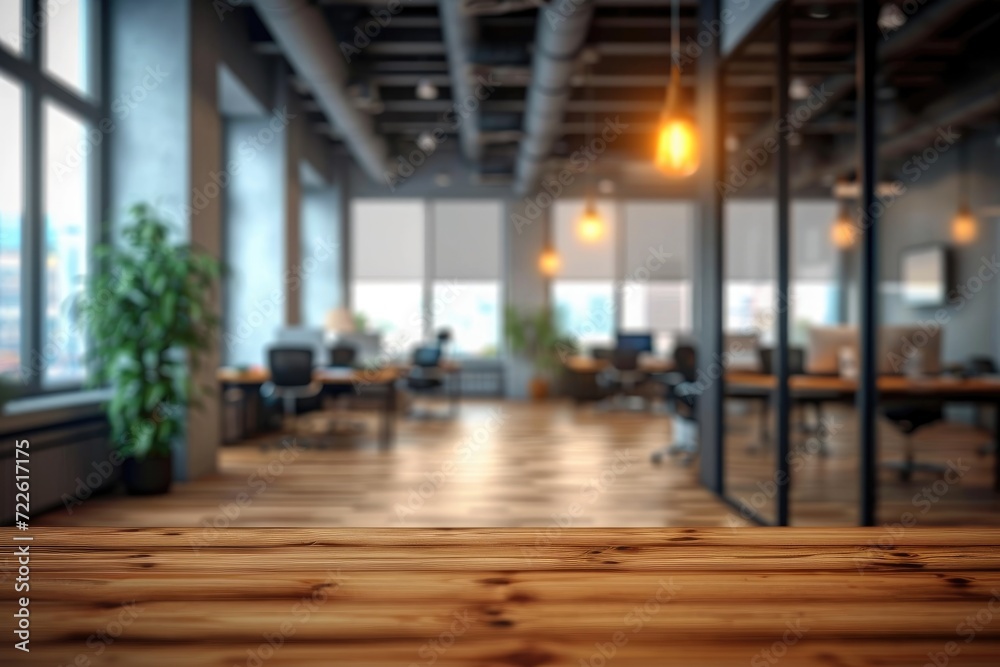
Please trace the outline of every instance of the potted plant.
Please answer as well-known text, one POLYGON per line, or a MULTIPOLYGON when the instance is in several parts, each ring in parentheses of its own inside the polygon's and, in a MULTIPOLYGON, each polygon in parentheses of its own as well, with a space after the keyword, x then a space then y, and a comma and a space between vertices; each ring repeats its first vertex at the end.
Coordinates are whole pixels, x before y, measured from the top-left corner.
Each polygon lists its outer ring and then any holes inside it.
POLYGON ((505 314, 504 326, 506 339, 512 353, 528 359, 532 364, 534 373, 529 383, 529 394, 533 400, 542 400, 548 396, 553 375, 559 370, 567 357, 577 353, 578 347, 575 340, 568 336, 560 334, 554 315, 550 309, 544 308, 532 313, 523 313, 512 307, 507 307, 505 314))
POLYGON ((122 479, 128 491, 135 494, 167 493, 172 479, 172 444, 183 432, 186 408, 198 407, 200 393, 192 385, 189 372, 196 369, 220 323, 211 310, 212 293, 222 270, 219 261, 187 244, 174 242, 169 225, 144 203, 130 208, 131 223, 122 230, 120 244, 98 246, 95 255, 98 265, 88 281, 77 310, 90 338, 89 356, 93 366, 92 380, 98 385, 109 385, 113 395, 105 406, 115 445, 122 459, 122 479))

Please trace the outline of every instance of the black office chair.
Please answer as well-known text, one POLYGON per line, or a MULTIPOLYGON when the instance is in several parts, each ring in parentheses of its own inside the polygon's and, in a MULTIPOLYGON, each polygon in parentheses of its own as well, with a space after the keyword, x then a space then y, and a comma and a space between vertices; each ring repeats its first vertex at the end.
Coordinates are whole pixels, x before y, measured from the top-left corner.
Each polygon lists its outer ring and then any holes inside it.
POLYGON ((313 380, 313 349, 305 348, 276 346, 268 349, 268 365, 270 373, 270 380, 261 386, 261 395, 266 399, 276 399, 281 401, 284 434, 288 435, 287 422, 291 419, 291 440, 283 439, 282 446, 299 445, 299 430, 298 409, 300 400, 319 396, 323 386, 313 380))
POLYGON ((617 348, 611 351, 608 360, 608 366, 600 371, 597 377, 597 384, 608 394, 612 407, 620 397, 626 398, 636 395, 637 390, 648 377, 639 367, 639 352, 633 349, 623 348, 617 348))
MULTIPOLYGON (((823 400, 818 398, 798 399, 792 405, 813 406, 816 420, 815 426, 809 426, 804 410, 799 424, 800 430, 806 433, 813 433, 817 436, 819 443, 818 453, 822 456, 828 455, 828 448, 825 440, 826 430, 823 426, 823 400)), ((796 347, 788 347, 788 357, 789 375, 800 375, 805 373, 805 349, 796 347)), ((775 349, 761 347, 759 353, 761 372, 768 375, 773 375, 776 371, 775 349)), ((768 427, 771 407, 771 401, 769 396, 762 404, 760 439, 764 442, 770 442, 770 435, 768 427)))
MULTIPOLYGON (((344 343, 339 343, 330 348, 330 368, 348 370, 354 367, 357 357, 357 350, 355 346, 344 343)), ((341 412, 346 410, 345 406, 347 399, 355 390, 351 384, 328 384, 324 389, 324 394, 332 398, 335 403, 335 410, 341 412)), ((363 430, 364 425, 360 422, 353 422, 335 415, 329 422, 329 430, 336 434, 353 433, 363 430)))
POLYGON ((671 414, 674 438, 673 443, 666 447, 653 452, 651 458, 654 463, 659 463, 665 455, 684 454, 684 463, 689 463, 697 452, 698 448, 697 419, 697 401, 704 388, 697 384, 697 350, 692 344, 678 344, 674 351, 674 370, 663 377, 667 389, 668 407, 671 414))
MULTIPOLYGON (((979 377, 989 375, 995 375, 998 371, 997 365, 993 358, 986 356, 973 356, 968 361, 963 370, 962 375, 967 378, 979 377)), ((981 446, 977 451, 980 456, 984 456, 995 452, 995 447, 992 441, 981 446)))
POLYGON ((611 361, 614 351, 612 348, 601 348, 595 348, 591 349, 591 355, 593 359, 603 361, 611 361))
MULTIPOLYGON (((410 392, 415 394, 442 395, 445 389, 445 374, 441 364, 443 354, 440 346, 420 346, 414 350, 411 368, 405 379, 405 388, 410 392)), ((411 410, 411 416, 418 416, 429 417, 433 415, 429 412, 421 415, 411 410)), ((450 414, 454 414, 455 403, 452 402, 450 414)))
POLYGON ((911 400, 883 408, 882 413, 903 434, 903 460, 885 462, 882 466, 898 471, 901 482, 909 482, 915 471, 923 471, 941 474, 947 469, 942 465, 915 461, 914 442, 914 435, 920 430, 930 425, 943 420, 943 401, 932 399, 927 400, 911 400))

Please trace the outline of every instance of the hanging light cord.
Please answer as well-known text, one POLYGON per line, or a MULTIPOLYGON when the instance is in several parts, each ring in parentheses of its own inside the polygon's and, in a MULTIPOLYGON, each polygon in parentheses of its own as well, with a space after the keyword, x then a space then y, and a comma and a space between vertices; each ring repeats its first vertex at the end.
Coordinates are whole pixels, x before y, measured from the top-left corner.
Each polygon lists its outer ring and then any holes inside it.
POLYGON ((671 9, 671 47, 670 70, 670 80, 667 88, 665 105, 663 113, 664 117, 672 113, 679 102, 678 98, 680 93, 680 13, 679 0, 672 0, 671 9))

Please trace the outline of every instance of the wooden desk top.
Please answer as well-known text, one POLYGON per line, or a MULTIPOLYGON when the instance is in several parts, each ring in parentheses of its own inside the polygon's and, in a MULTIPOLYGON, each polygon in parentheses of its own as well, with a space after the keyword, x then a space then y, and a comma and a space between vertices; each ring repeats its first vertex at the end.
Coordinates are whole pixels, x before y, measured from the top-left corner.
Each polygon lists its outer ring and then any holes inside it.
MULTIPOLYGON (((352 384, 356 382, 364 382, 372 384, 384 384, 395 380, 405 375, 409 371, 409 366, 392 366, 384 368, 370 369, 354 369, 352 373, 330 371, 326 369, 317 369, 313 374, 314 381, 329 385, 344 384, 352 384)), ((235 384, 264 384, 270 380, 270 374, 267 368, 255 367, 243 370, 231 367, 223 367, 217 370, 217 381, 235 384)), ((458 362, 447 360, 440 365, 445 372, 451 373, 458 372, 461 368, 458 362)))
MULTIPOLYGON (((1000 645, 1000 530, 981 528, 916 528, 891 532, 887 529, 458 529, 31 529, 31 654, 14 651, 10 635, 0 650, 3 665, 69 665, 82 654, 91 664, 154 667, 229 667, 249 664, 307 667, 428 665, 443 667, 575 667, 579 665, 728 667, 737 665, 913 667, 928 663, 928 653, 959 650, 950 665, 996 667, 1000 645), (108 644, 94 638, 111 627, 116 639, 108 644), (247 663, 256 653, 267 658, 247 663)), ((4 612, 12 615, 18 594, 9 582, 0 588, 4 612)), ((3 527, 0 538, 8 544, 22 532, 3 527)))
MULTIPOLYGON (((603 359, 597 359, 586 356, 573 356, 567 358, 565 364, 568 369, 574 372, 587 373, 592 373, 600 371, 608 367, 610 362, 603 359)), ((639 367, 641 371, 652 373, 661 372, 668 372, 672 370, 674 366, 673 361, 655 357, 640 358, 639 367)))
MULTIPOLYGON (((941 396, 945 397, 950 394, 981 394, 985 396, 995 395, 1000 399, 1000 380, 987 378, 962 378, 939 376, 914 379, 903 376, 880 376, 876 382, 880 391, 888 394, 941 396)), ((857 381, 834 376, 794 375, 789 377, 789 387, 793 390, 849 394, 857 391, 857 381)), ((731 385, 773 390, 776 384, 776 376, 760 373, 732 372, 726 374, 726 382, 731 385)))
MULTIPOLYGON (((370 370, 356 369, 350 373, 333 373, 320 369, 313 372, 313 380, 320 383, 329 385, 350 384, 357 382, 366 382, 372 384, 384 384, 398 379, 402 373, 401 369, 391 367, 387 368, 370 370)), ((270 380, 270 374, 267 369, 258 367, 244 370, 226 367, 218 369, 217 378, 219 382, 238 384, 264 384, 270 380)))

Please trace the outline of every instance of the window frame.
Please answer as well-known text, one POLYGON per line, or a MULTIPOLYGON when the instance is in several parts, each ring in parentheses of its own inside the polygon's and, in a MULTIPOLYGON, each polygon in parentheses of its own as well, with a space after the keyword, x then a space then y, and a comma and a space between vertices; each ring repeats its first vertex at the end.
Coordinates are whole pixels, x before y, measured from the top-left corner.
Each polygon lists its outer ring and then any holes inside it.
MULTIPOLYGON (((21 316, 19 395, 25 397, 79 391, 85 382, 54 383, 44 384, 44 363, 37 363, 45 347, 45 254, 44 195, 46 166, 44 162, 44 103, 49 100, 76 118, 91 131, 99 130, 105 118, 109 118, 104 92, 106 60, 102 40, 106 18, 102 3, 87 3, 88 94, 80 94, 47 73, 43 65, 45 25, 35 19, 44 12, 45 0, 22 0, 22 27, 30 21, 35 29, 22 33, 22 52, 18 54, 0 46, 0 72, 21 86, 23 91, 23 134, 22 138, 23 206, 21 213, 21 316)), ((100 218, 106 202, 107 142, 102 139, 87 155, 87 253, 92 260, 95 245, 105 239, 106 232, 100 218)))

